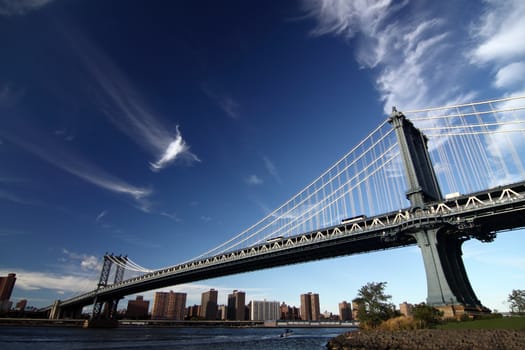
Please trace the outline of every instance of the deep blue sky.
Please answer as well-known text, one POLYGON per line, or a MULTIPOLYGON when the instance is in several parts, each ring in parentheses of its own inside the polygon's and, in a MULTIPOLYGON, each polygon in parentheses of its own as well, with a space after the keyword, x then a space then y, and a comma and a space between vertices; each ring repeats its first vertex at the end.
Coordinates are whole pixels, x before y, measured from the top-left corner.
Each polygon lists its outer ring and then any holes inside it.
MULTIPOLYGON (((135 262, 152 269, 172 265, 199 254, 245 229, 304 187, 382 122, 393 104, 402 110, 525 93, 525 49, 523 41, 525 7, 517 0, 501 5, 491 1, 402 2, 344 1, 19 1, 1 0, 0 11, 0 274, 15 272, 19 277, 12 299, 28 298, 31 305, 41 306, 95 287, 102 256, 107 252, 128 254, 135 262)), ((359 287, 370 281, 386 281, 394 302, 422 302, 427 295, 423 266, 417 247, 324 261, 212 280, 173 289, 189 292, 188 304, 199 303, 202 290, 219 288, 222 301, 233 288, 247 291, 247 300, 264 298, 298 305, 301 292, 319 292, 322 309, 337 312, 337 302, 354 298, 359 287)), ((507 310, 504 301, 513 288, 522 288, 525 281, 524 231, 501 234, 494 244, 465 243, 465 261, 479 299, 491 308, 507 310)))

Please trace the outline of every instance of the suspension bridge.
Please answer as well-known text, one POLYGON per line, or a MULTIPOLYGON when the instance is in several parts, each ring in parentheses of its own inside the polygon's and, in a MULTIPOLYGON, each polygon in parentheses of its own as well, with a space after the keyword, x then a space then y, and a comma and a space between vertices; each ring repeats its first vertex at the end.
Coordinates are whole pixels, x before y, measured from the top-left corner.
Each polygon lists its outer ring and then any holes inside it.
POLYGON ((44 309, 49 312, 50 318, 78 317, 85 306, 93 305, 93 318, 112 318, 116 313, 118 301, 127 295, 210 278, 321 259, 412 245, 420 246, 427 279, 427 304, 443 307, 454 305, 475 312, 487 312, 471 286, 463 264, 461 246, 464 241, 474 238, 486 242, 494 241, 497 232, 525 227, 525 95, 451 106, 400 112, 394 108, 390 116, 330 168, 290 199, 253 225, 219 245, 187 261, 157 270, 145 269, 127 257, 106 254, 98 285, 91 291, 66 300, 58 301, 44 309), (124 279, 124 270, 139 272, 138 276, 124 279), (113 281, 108 280, 114 266, 113 281))

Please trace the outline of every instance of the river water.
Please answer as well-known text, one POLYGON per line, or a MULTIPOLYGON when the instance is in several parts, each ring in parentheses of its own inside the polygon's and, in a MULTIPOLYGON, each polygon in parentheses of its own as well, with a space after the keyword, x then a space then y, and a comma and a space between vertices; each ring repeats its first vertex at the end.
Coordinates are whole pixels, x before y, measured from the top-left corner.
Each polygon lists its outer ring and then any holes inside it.
POLYGON ((293 329, 293 335, 286 337, 279 337, 285 329, 275 328, 134 328, 98 329, 65 328, 55 327, 0 327, 0 350, 14 350, 29 349, 33 350, 96 349, 174 349, 195 350, 199 349, 226 350, 238 349, 255 350, 263 349, 280 350, 315 350, 326 349, 326 344, 329 339, 349 330, 337 328, 299 328, 293 329))

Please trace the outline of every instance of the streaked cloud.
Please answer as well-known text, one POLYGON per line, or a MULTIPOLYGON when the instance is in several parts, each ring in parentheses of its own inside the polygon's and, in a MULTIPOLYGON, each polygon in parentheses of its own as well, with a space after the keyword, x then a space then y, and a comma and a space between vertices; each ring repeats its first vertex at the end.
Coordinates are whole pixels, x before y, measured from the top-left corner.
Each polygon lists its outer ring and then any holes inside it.
POLYGON ((27 232, 19 229, 5 228, 0 228, 0 237, 14 236, 25 235, 29 233, 27 232))
POLYGON ((164 212, 160 212, 160 215, 167 217, 171 219, 176 222, 182 222, 182 219, 178 217, 178 215, 174 212, 170 213, 163 211, 164 212))
POLYGON ((29 12, 40 9, 40 8, 53 1, 54 0, 0 0, 0 15, 4 16, 23 15, 29 12))
POLYGON ((70 41, 94 82, 99 87, 98 94, 98 101, 100 109, 117 128, 128 136, 134 142, 150 152, 158 160, 149 163, 151 170, 158 171, 178 159, 185 159, 188 163, 199 162, 199 158, 190 151, 190 147, 182 137, 178 126, 176 126, 175 135, 170 131, 171 127, 165 125, 163 118, 145 103, 143 97, 127 77, 111 60, 107 55, 79 35, 75 35, 70 41))
POLYGON ((240 108, 240 104, 229 95, 224 92, 220 93, 213 89, 207 84, 202 84, 202 91, 223 110, 225 114, 229 117, 233 119, 240 119, 240 115, 239 112, 240 108))
POLYGON ((96 222, 100 222, 102 219, 103 218, 107 215, 108 211, 109 210, 105 210, 101 212, 97 215, 97 216, 95 220, 96 222))
POLYGON ((250 174, 245 180, 246 183, 250 185, 258 185, 263 184, 264 181, 261 178, 254 174, 250 174))
POLYGON ((21 196, 15 193, 6 190, 0 189, 0 200, 5 200, 14 203, 22 205, 35 205, 40 204, 40 203, 34 200, 28 199, 21 196))
POLYGON ((274 178, 276 182, 280 183, 282 182, 277 169, 275 165, 268 157, 264 156, 262 157, 266 168, 269 174, 274 178))
POLYGON ((490 66, 495 72, 493 83, 495 87, 502 89, 510 95, 517 95, 525 90, 525 46, 523 42, 523 33, 525 33, 525 2, 518 0, 510 0, 508 1, 486 1, 486 9, 483 16, 474 24, 472 29, 474 45, 472 49, 468 54, 472 62, 482 66, 490 66))
POLYGON ((131 185, 120 179, 112 175, 95 165, 75 154, 71 150, 67 150, 54 144, 51 140, 47 139, 43 136, 34 134, 24 137, 15 136, 14 133, 6 133, 1 135, 6 139, 36 156, 41 159, 93 185, 113 192, 130 196, 140 203, 152 192, 151 189, 142 188, 131 185))
MULTIPOLYGON (((409 8, 409 1, 401 2, 386 0, 339 1, 335 0, 305 0, 303 4, 307 13, 317 21, 317 25, 312 32, 313 35, 337 35, 349 40, 355 39, 355 59, 365 69, 372 69, 376 75, 376 87, 384 104, 384 114, 389 114, 392 107, 396 106, 402 110, 441 105, 464 94, 457 88, 457 76, 467 64, 457 40, 461 33, 451 33, 452 27, 444 18, 436 17, 435 13, 423 11, 410 14, 406 20, 391 20, 399 14, 416 10, 409 8), (439 95, 433 92, 440 91, 439 95)), ((466 96, 472 96, 467 91, 466 96)))
POLYGON ((518 0, 496 1, 498 0, 485 0, 486 10, 479 23, 475 23, 472 29, 472 34, 478 43, 472 52, 472 60, 479 63, 499 61, 505 61, 514 60, 519 58, 525 56, 525 46, 523 43, 523 36, 525 32, 525 2, 518 0))
POLYGON ((208 216, 204 216, 204 215, 200 217, 201 220, 205 222, 208 222, 212 220, 212 218, 208 216))

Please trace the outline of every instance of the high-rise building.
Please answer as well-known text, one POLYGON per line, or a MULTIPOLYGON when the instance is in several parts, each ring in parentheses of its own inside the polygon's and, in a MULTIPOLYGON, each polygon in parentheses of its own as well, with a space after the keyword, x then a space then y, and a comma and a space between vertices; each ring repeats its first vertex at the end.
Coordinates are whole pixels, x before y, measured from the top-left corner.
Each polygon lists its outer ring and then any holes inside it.
POLYGON ((152 310, 152 319, 162 319, 179 320, 183 320, 185 315, 186 293, 178 293, 171 291, 169 293, 165 292, 157 292, 155 293, 153 309, 152 310))
POLYGON ((301 294, 301 320, 312 320, 316 321, 320 320, 320 312, 319 295, 310 292, 307 294, 301 294))
POLYGON ((228 295, 227 318, 229 320, 245 320, 245 292, 234 290, 233 293, 228 295))
POLYGON ((12 273, 9 273, 8 276, 0 277, 0 312, 5 312, 9 311, 11 305, 10 300, 9 302, 16 280, 16 274, 12 273))
POLYGON ((144 300, 142 296, 137 296, 135 300, 129 300, 128 305, 126 311, 126 318, 135 319, 144 319, 148 318, 149 304, 149 300, 144 300))
POLYGON ((250 303, 250 320, 255 321, 259 321, 276 320, 280 319, 280 306, 278 301, 256 301, 252 300, 250 303))
POLYGON ((351 304, 350 304, 345 301, 339 303, 339 319, 342 321, 347 321, 352 320, 352 313, 351 304))
POLYGON ((201 298, 201 305, 200 316, 207 320, 214 320, 217 318, 218 304, 217 306, 218 295, 218 291, 214 289, 210 289, 210 291, 202 293, 201 298))

